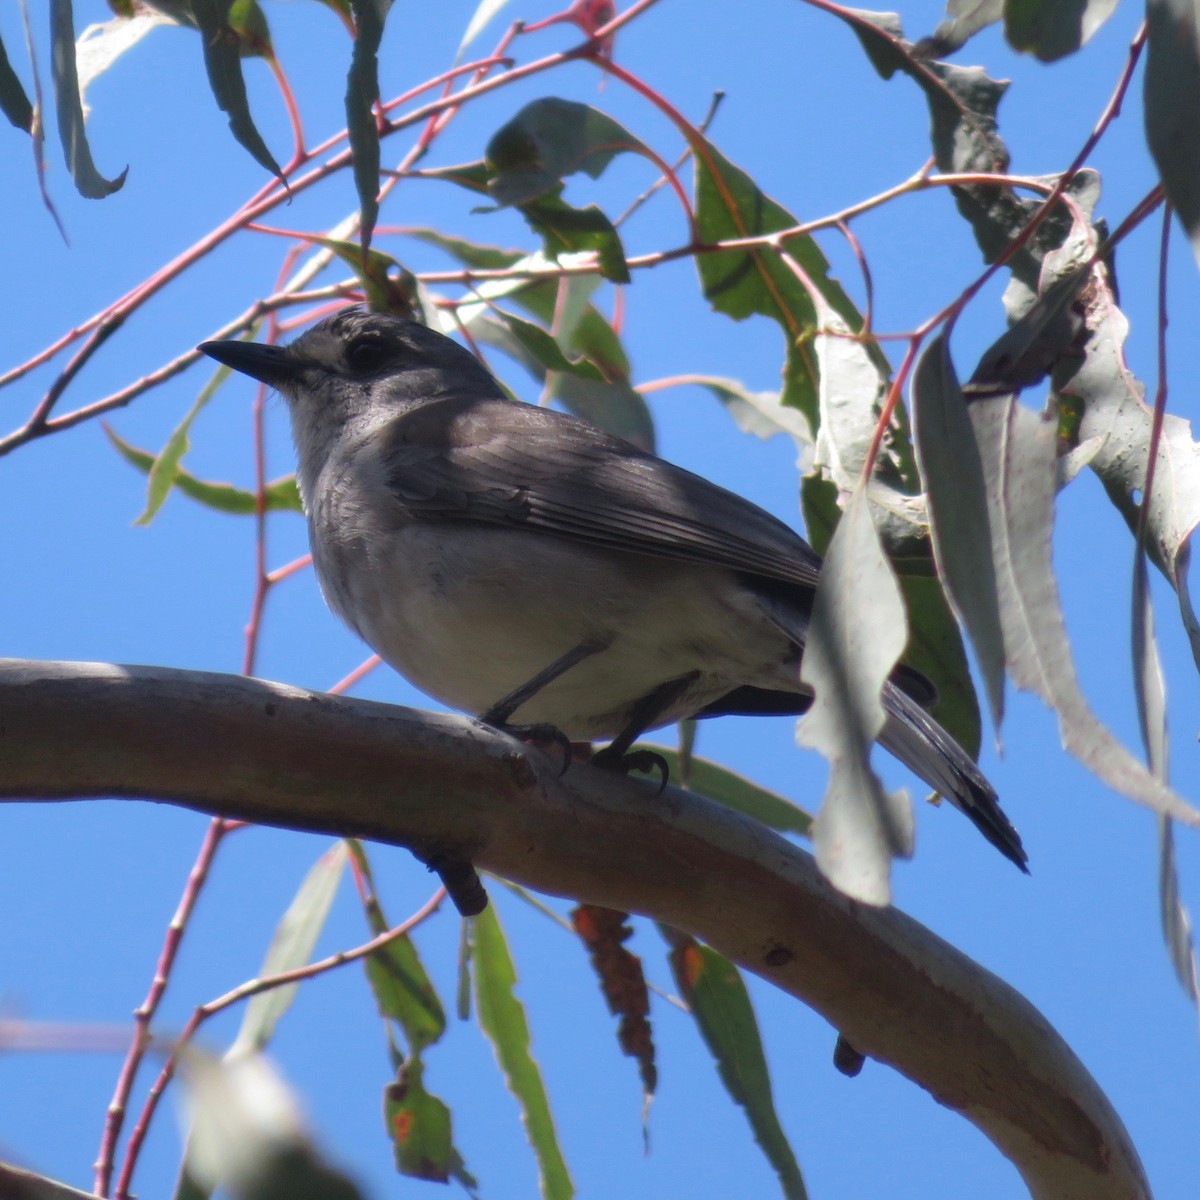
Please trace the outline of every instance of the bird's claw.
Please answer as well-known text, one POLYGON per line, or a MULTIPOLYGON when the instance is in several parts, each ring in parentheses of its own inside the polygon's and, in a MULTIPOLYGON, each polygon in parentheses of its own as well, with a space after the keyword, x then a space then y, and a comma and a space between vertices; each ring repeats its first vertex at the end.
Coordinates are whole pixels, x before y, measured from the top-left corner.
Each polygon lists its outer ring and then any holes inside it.
POLYGON ((610 754, 611 747, 606 747, 595 754, 592 763, 604 769, 616 770, 626 774, 633 771, 648 774, 658 773, 660 777, 659 787, 656 795, 661 795, 668 783, 670 774, 669 765, 663 755, 648 749, 636 749, 622 753, 618 751, 610 754))
POLYGON ((487 722, 495 728, 524 742, 546 749, 551 746, 558 746, 563 752, 563 761, 559 776, 564 775, 573 761, 574 753, 571 741, 560 729, 550 723, 541 723, 520 725, 487 722))

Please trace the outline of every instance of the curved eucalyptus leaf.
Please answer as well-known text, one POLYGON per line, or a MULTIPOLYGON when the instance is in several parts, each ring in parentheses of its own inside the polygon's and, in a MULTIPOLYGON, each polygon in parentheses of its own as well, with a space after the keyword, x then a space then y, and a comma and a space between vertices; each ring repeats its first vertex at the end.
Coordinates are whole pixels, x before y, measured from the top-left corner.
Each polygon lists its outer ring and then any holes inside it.
POLYGON ((244 78, 242 72, 241 39, 229 22, 229 0, 191 0, 192 8, 202 41, 205 63, 211 89, 220 109, 228 115, 230 129, 236 139, 261 165, 282 181, 283 173, 259 133, 250 113, 244 78))
POLYGON ((1187 233, 1196 259, 1200 262, 1200 143, 1195 134, 1200 125, 1200 30, 1197 25, 1197 11, 1193 0, 1147 0, 1147 53, 1144 78, 1144 111, 1147 139, 1169 199, 1187 233))
POLYGON ((74 26, 71 0, 51 0, 50 9, 52 48, 52 69, 59 134, 67 164, 78 191, 87 199, 102 199, 123 187, 128 171, 128 166, 115 178, 107 179, 96 170, 87 139, 76 67, 74 26))
POLYGON ((903 601, 874 526, 865 489, 861 485, 853 492, 835 531, 821 573, 799 677, 815 691, 812 709, 797 723, 797 743, 819 751, 829 760, 829 780, 822 807, 814 822, 813 838, 817 863, 834 885, 857 901, 875 905, 890 904, 890 859, 912 855, 913 815, 906 792, 887 793, 870 765, 870 751, 886 720, 880 693, 907 644, 907 631, 903 601))
POLYGON ((33 107, 10 63, 2 40, 0 40, 0 109, 14 127, 32 133, 33 123, 33 107))
POLYGON ((392 0, 350 0, 356 31, 348 76, 345 104, 355 183, 360 205, 360 235, 363 247, 369 247, 378 214, 380 155, 379 133, 373 108, 380 98, 378 71, 378 53, 392 0))

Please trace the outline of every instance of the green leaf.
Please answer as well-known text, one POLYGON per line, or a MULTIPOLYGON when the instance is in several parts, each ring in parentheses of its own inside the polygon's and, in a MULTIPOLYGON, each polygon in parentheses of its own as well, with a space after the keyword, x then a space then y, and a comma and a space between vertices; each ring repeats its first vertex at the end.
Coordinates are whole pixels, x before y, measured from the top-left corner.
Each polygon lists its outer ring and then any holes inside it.
POLYGON ((360 204, 360 235, 363 247, 369 247, 378 214, 380 156, 379 133, 373 108, 380 98, 378 71, 378 53, 391 0, 351 0, 356 32, 351 63, 348 74, 345 105, 355 184, 360 204))
MULTIPOLYGON (((254 493, 227 484, 204 481, 181 469, 175 474, 174 485, 182 493, 212 509, 232 515, 255 515, 257 511, 257 499, 254 493)), ((268 484, 264 493, 264 511, 283 511, 303 513, 302 505, 294 476, 288 476, 268 484)), ((105 426, 105 432, 114 447, 126 461, 144 473, 149 474, 157 460, 155 455, 135 447, 121 439, 111 428, 105 426)))
POLYGON ((530 102, 494 134, 486 149, 485 160, 493 172, 487 191, 500 206, 522 206, 539 197, 557 193, 561 180, 579 171, 598 179, 617 154, 631 152, 648 157, 646 145, 605 114, 579 102, 547 97, 530 102))
POLYGON ((508 1086, 521 1107, 524 1126, 538 1163, 543 1200, 570 1200, 575 1190, 561 1153, 541 1073, 530 1052, 530 1035, 523 1005, 515 994, 516 972, 494 903, 473 919, 472 952, 476 1003, 480 1027, 491 1043, 508 1086))
POLYGON ((140 525, 149 525, 181 475, 181 462, 190 447, 190 429, 195 420, 219 388, 232 374, 230 367, 221 366, 214 373, 208 384, 202 389, 192 407, 169 437, 163 449, 155 459, 149 471, 146 508, 134 523, 140 525))
POLYGON ((257 0, 230 0, 227 18, 229 26, 238 37, 240 56, 245 57, 258 57, 273 58, 273 51, 268 24, 265 16, 257 0))
POLYGON ((12 68, 2 41, 0 39, 0 109, 15 127, 31 133, 33 128, 33 107, 27 96, 19 79, 12 68))
POLYGON ((229 0, 193 0, 192 7, 202 41, 206 68, 212 93, 220 108, 228 115, 230 129, 236 139, 258 163, 282 181, 282 171, 268 149, 253 121, 249 108, 241 62, 242 40, 229 23, 229 0))
POLYGON ((1052 62, 1073 53, 1082 47, 1108 19, 1116 8, 1117 0, 1006 0, 1004 7, 1006 35, 1009 42, 1016 50, 1034 53, 1042 62, 1052 62))
MULTIPOLYGON (((426 1047, 437 1042, 445 1031, 446 1020, 443 1006, 409 936, 394 939, 365 959, 366 974, 382 1017, 397 1021, 403 1030, 412 1056, 416 1059, 426 1047)), ((364 910, 371 932, 377 936, 391 928, 378 901, 369 860, 361 843, 355 840, 350 843, 350 850, 359 872, 368 885, 369 892, 364 901, 364 910)))
POLYGON ((620 237, 609 218, 595 204, 581 210, 568 204, 556 193, 550 193, 522 205, 519 209, 533 230, 541 236, 547 255, 556 260, 563 252, 590 251, 596 254, 599 267, 604 277, 616 283, 629 283, 630 277, 620 237))
POLYGON ((362 284, 367 297, 368 306, 372 311, 393 313, 409 316, 417 305, 415 278, 390 255, 374 249, 364 250, 359 244, 326 237, 310 236, 307 240, 332 251, 353 271, 362 284))
POLYGON ((50 9, 52 48, 52 68, 59 133, 67 164, 78 191, 87 199, 102 199, 123 187, 128 167, 112 180, 103 177, 96 169, 87 139, 76 67, 72 0, 51 0, 50 9))
POLYGON ((444 1103, 425 1089, 423 1081, 423 1068, 418 1058, 402 1066, 396 1081, 386 1087, 384 1097, 384 1111, 386 1126, 394 1147, 396 1166, 401 1174, 413 1178, 445 1183, 450 1179, 453 1149, 451 1137, 451 1112, 444 1103))
POLYGON ((429 168, 422 170, 420 177, 450 182, 475 194, 487 195, 489 182, 493 173, 486 162, 480 160, 474 162, 438 168, 429 168))
POLYGON ((778 1176, 784 1195, 791 1200, 806 1200, 807 1195, 800 1169, 778 1118, 773 1101, 769 1072, 754 1011, 744 982, 736 966, 715 951, 684 934, 660 925, 660 930, 672 948, 668 957, 677 987, 717 1065, 720 1077, 731 1098, 744 1109, 755 1138, 778 1176))
POLYGON ((572 360, 567 358, 554 336, 540 326, 500 310, 493 310, 496 317, 505 325, 516 340, 538 363, 545 371, 566 372, 586 380, 604 382, 604 376, 596 365, 585 359, 572 360))
MULTIPOLYGON (((784 331, 788 352, 784 383, 784 403, 800 408, 815 431, 819 423, 817 399, 819 370, 813 340, 817 329, 816 309, 808 289, 773 248, 755 248, 694 256, 704 296, 715 309, 739 321, 757 313, 776 321, 784 331)), ((746 173, 732 164, 705 138, 693 138, 696 167, 696 212, 698 239, 706 244, 773 233, 798 225, 794 216, 764 194, 746 173)), ((828 276, 828 263, 813 238, 801 234, 786 239, 786 251, 832 308, 856 331, 863 321, 839 284, 828 276)))
POLYGON ((442 249, 458 261, 472 268, 482 270, 502 270, 512 266, 526 257, 525 252, 520 250, 507 250, 497 247, 484 245, 448 235, 434 229, 421 227, 406 229, 406 235, 442 249))
POLYGON ((1147 55, 1144 80, 1144 117, 1148 142, 1168 197, 1188 235, 1195 256, 1200 262, 1200 144, 1195 135, 1200 123, 1200 35, 1195 4, 1190 0, 1147 0, 1147 55))
MULTIPOLYGON (((347 855, 345 842, 339 841, 320 857, 307 874, 276 930, 259 971, 259 979, 300 968, 309 963, 317 940, 325 924, 344 871, 347 855)), ((255 994, 248 1002, 238 1034, 225 1057, 232 1058, 263 1050, 272 1038, 276 1025, 294 1000, 298 985, 290 984, 255 994)))
POLYGON ((517 206, 536 233, 542 236, 547 254, 554 258, 564 252, 584 250, 596 252, 603 275, 615 282, 630 281, 620 237, 608 217, 594 205, 580 210, 562 200, 563 179, 580 171, 597 179, 618 153, 649 154, 644 144, 607 115, 586 105, 557 98, 542 98, 525 106, 490 139, 484 161, 490 173, 487 192, 500 207, 517 206))
MULTIPOLYGON (((810 837, 812 816, 793 802, 712 761, 692 755, 689 759, 687 789, 760 821, 776 831, 810 837)), ((672 780, 682 779, 682 766, 678 750, 655 744, 652 749, 666 760, 672 780)))

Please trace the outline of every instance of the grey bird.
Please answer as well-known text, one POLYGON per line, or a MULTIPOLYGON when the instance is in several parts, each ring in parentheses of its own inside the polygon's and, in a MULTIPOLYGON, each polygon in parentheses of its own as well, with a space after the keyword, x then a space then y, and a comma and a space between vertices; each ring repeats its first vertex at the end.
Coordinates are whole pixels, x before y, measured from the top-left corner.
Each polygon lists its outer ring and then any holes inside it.
MULTIPOLYGON (((508 399, 491 373, 466 349, 424 325, 350 308, 322 321, 287 347, 227 340, 203 344, 204 353, 280 391, 289 407, 316 574, 329 605, 378 654, 425 693, 492 724, 548 725, 574 740, 613 739, 597 759, 618 764, 643 732, 684 718, 733 714, 802 713, 812 701, 798 675, 821 558, 793 529, 752 503, 574 416, 508 399)), ((882 745, 961 810, 1004 855, 1025 871, 1028 858, 992 787, 971 758, 922 707, 933 688, 915 672, 900 670, 885 687, 882 745)))

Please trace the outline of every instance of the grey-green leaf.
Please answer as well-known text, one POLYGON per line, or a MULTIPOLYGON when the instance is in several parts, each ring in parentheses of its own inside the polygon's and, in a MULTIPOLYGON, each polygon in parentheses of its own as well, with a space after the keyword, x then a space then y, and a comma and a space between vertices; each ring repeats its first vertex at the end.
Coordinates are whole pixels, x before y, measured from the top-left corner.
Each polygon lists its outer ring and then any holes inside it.
POLYGON ((994 723, 998 729, 1003 719, 1005 650, 992 554, 987 492, 979 450, 944 335, 939 335, 924 349, 914 371, 911 397, 916 452, 926 492, 934 552, 940 576, 957 616, 969 632, 982 673, 994 723))
MULTIPOLYGON (((347 855, 345 842, 339 841, 323 854, 306 875, 278 926, 260 968, 259 977, 263 978, 307 966, 326 921, 344 871, 347 855)), ((289 984, 253 995, 247 1005, 237 1037, 226 1054, 230 1058, 262 1050, 270 1040, 278 1022, 293 1002, 298 984, 289 984)))
POLYGON ((122 188, 128 171, 128 167, 112 180, 101 175, 95 166, 87 139, 75 60, 75 40, 71 0, 51 0, 50 9, 52 48, 52 67, 59 134, 68 166, 78 191, 86 198, 99 200, 122 188))
POLYGON ((1148 142, 1170 201, 1187 232, 1195 256, 1200 262, 1200 141, 1195 134, 1200 125, 1200 37, 1195 0, 1147 0, 1147 55, 1144 80, 1144 114, 1148 142))
POLYGON ((797 725, 797 743, 820 751, 830 761, 829 780, 823 806, 815 821, 813 839, 818 865, 835 886, 858 901, 877 905, 889 904, 891 858, 912 855, 913 813, 905 792, 887 793, 869 763, 871 747, 886 721, 880 694, 908 640, 903 600, 874 525, 866 490, 860 483, 851 495, 835 531, 821 571, 800 678, 814 690, 813 706, 797 725))
POLYGON ((282 172, 258 131, 250 112, 243 73, 239 38, 228 22, 228 0, 193 0, 193 11, 203 44, 204 58, 211 90, 221 110, 228 115, 230 129, 236 139, 260 165, 282 180, 282 172))
POLYGON ((1009 398, 977 402, 969 407, 987 483, 993 545, 992 549, 1009 672, 1016 686, 1035 692, 1055 710, 1064 747, 1107 785, 1156 811, 1200 826, 1200 813, 1150 773, 1095 716, 1081 692, 1069 646, 1051 561, 1051 539, 1056 481, 1056 426, 1009 398))

